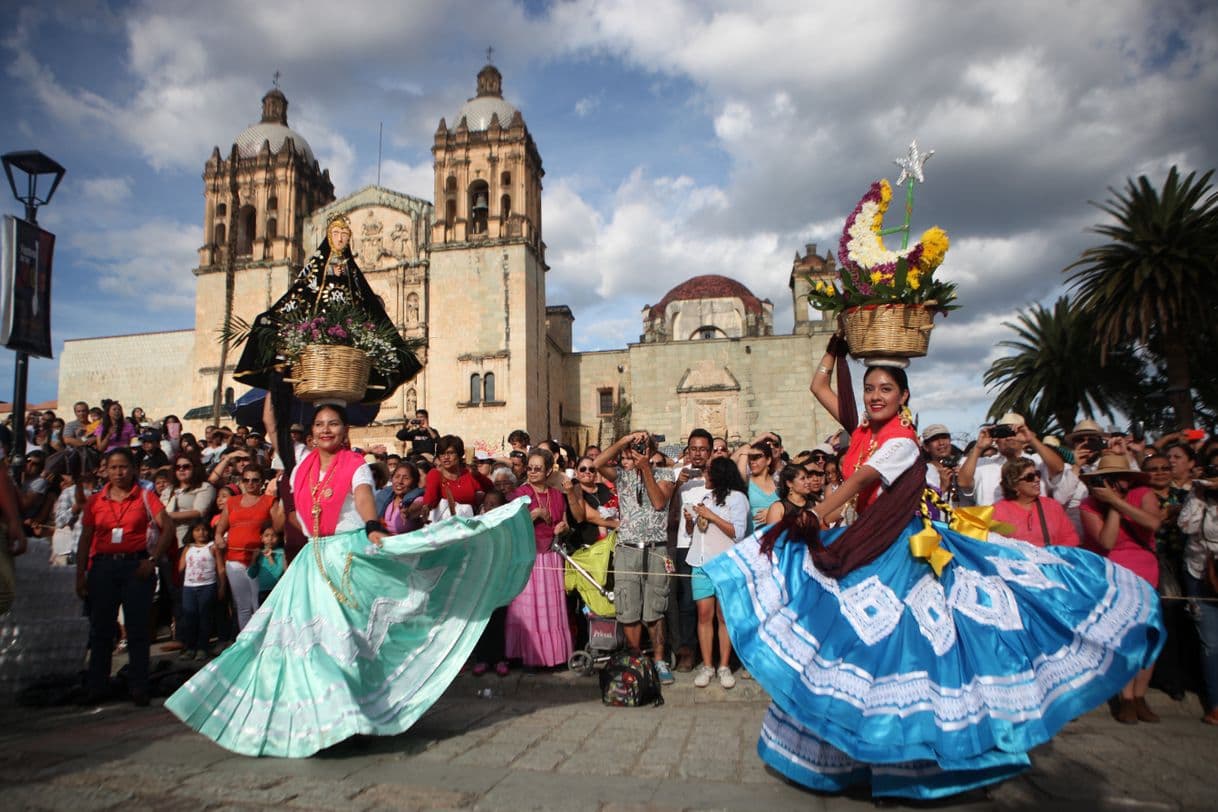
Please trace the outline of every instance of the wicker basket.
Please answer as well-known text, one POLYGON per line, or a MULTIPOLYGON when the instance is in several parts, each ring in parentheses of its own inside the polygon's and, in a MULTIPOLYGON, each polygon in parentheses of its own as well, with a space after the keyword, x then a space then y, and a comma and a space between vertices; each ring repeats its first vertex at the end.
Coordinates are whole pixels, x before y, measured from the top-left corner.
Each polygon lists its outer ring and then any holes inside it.
POLYGON ((353 403, 361 401, 366 393, 371 364, 365 352, 352 347, 340 345, 309 345, 300 354, 293 367, 291 380, 296 397, 307 402, 334 401, 353 403))
POLYGON ((843 315, 846 336, 850 354, 857 359, 880 357, 906 358, 921 357, 927 355, 930 333, 933 328, 933 310, 921 305, 894 304, 848 308, 843 315))

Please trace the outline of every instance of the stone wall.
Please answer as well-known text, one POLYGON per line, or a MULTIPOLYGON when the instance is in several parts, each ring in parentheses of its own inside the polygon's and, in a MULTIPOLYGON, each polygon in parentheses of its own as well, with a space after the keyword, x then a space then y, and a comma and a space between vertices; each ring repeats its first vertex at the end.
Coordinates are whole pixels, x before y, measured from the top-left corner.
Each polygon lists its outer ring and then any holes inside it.
MULTIPOLYGON (((96 406, 104 396, 119 400, 128 414, 134 406, 141 406, 149 416, 158 419, 168 414, 182 415, 191 408, 203 404, 194 401, 190 382, 196 378, 191 369, 191 356, 194 345, 194 330, 174 331, 67 340, 59 360, 58 402, 69 404, 82 399, 96 406)), ((70 416, 70 407, 62 411, 70 416)))

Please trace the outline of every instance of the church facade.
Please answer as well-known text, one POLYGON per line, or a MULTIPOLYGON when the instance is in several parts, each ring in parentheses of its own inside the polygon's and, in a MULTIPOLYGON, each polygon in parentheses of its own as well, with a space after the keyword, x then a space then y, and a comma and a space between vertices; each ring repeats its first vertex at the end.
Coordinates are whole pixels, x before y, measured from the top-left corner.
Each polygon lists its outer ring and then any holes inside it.
POLYGON ((797 317, 791 334, 774 334, 773 305, 727 277, 708 275, 685 281, 643 310, 640 340, 615 351, 574 352, 574 314, 566 306, 548 304, 542 220, 543 160, 520 111, 504 99, 499 69, 487 64, 477 75, 477 91, 449 122, 442 118, 434 134, 434 202, 372 185, 340 199, 304 137, 288 126, 286 97, 276 87, 264 96, 261 120, 240 133, 225 156, 216 147, 204 166, 203 240, 196 269, 195 330, 68 340, 60 360, 59 401, 115 399, 157 417, 175 413, 195 432, 212 421, 214 403, 230 404, 246 390, 231 377, 240 348, 223 349, 218 332, 229 317, 248 323, 286 291, 290 278, 321 241, 328 220, 341 213, 351 222, 356 260, 403 336, 425 341, 423 371, 384 402, 376 423, 352 433, 356 443, 396 445, 392 437, 417 407, 428 408, 433 426, 465 437, 468 448, 499 451, 511 429, 524 428, 535 438, 560 438, 580 449, 589 443, 607 444, 626 428, 647 429, 677 446, 698 425, 736 442, 769 430, 782 434, 790 451, 816 444, 837 427, 808 394, 809 381, 833 326, 810 315, 805 301, 808 279, 833 272, 833 256, 819 257, 813 245, 795 259, 789 282, 797 317), (160 374, 120 380, 96 372, 115 369, 118 358, 137 370, 146 357, 160 374))

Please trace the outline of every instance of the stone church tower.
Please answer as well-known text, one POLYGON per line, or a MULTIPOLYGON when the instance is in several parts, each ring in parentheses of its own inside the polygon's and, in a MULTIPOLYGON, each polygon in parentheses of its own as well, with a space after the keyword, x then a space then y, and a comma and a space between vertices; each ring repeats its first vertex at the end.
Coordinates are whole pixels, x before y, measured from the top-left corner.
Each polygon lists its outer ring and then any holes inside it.
MULTIPOLYGON (((502 97, 502 75, 489 63, 477 75, 477 94, 459 109, 452 130, 442 118, 434 137, 435 217, 432 227, 428 295, 428 363, 423 374, 433 423, 442 430, 457 424, 465 437, 498 439, 512 428, 525 428, 534 438, 557 437, 561 417, 552 407, 551 370, 547 325, 544 245, 541 228, 541 180, 544 174, 540 155, 519 111, 502 97), (440 419, 441 414, 453 417, 452 424, 440 419)), ((569 353, 569 346, 554 349, 569 353)))
MULTIPOLYGON (((218 335, 227 310, 249 323, 288 288, 293 270, 299 267, 313 247, 302 244, 304 218, 335 198, 328 172, 321 169, 305 139, 287 125, 288 98, 275 86, 262 98, 262 119, 239 134, 225 157, 216 146, 204 168, 204 244, 199 250, 199 265, 194 271, 196 278, 195 342, 192 363, 192 404, 211 404, 217 381, 221 350, 218 335)), ((231 375, 241 348, 236 348, 229 351, 221 393, 225 402, 233 398, 231 375)))

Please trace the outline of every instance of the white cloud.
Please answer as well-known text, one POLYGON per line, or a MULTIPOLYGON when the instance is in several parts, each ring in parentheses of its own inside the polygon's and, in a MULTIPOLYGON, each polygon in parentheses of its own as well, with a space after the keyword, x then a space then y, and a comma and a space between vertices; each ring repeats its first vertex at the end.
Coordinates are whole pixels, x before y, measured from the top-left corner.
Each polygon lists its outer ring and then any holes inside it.
POLYGON ((128 177, 92 177, 81 181, 81 196, 91 203, 106 206, 111 206, 128 201, 132 194, 132 179, 128 177))
POLYGON ((200 236, 197 225, 153 219, 129 228, 74 231, 67 238, 68 246, 83 257, 81 264, 92 269, 94 275, 89 281, 106 294, 107 309, 113 317, 124 312, 120 328, 108 332, 138 332, 142 312, 177 309, 184 314, 194 313, 194 279, 189 269, 196 265, 200 236))
POLYGON ((583 118, 590 115, 599 108, 601 101, 599 97, 585 96, 576 101, 574 107, 574 111, 577 116, 583 118))

